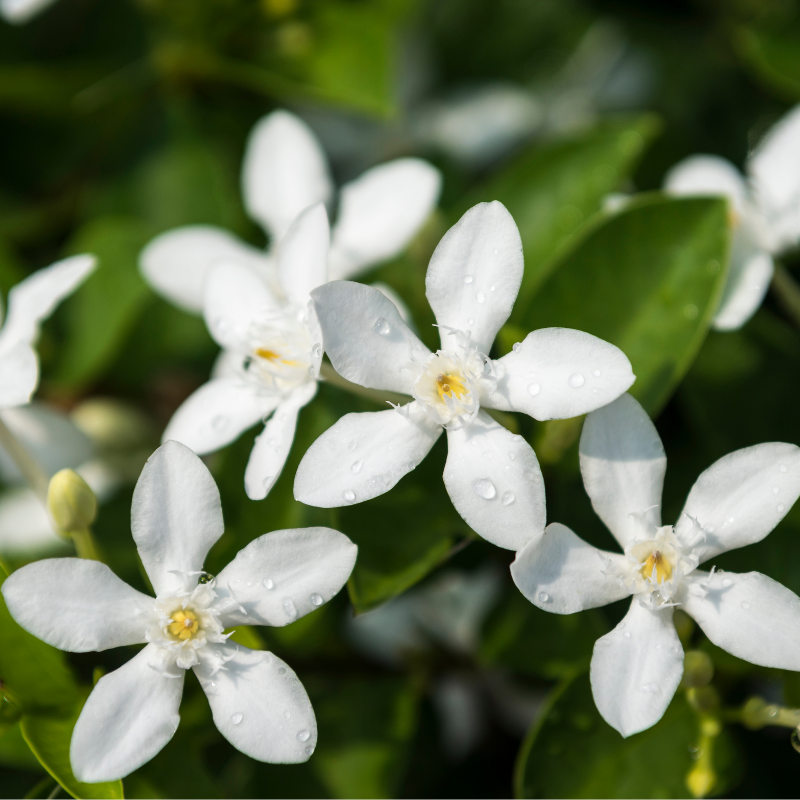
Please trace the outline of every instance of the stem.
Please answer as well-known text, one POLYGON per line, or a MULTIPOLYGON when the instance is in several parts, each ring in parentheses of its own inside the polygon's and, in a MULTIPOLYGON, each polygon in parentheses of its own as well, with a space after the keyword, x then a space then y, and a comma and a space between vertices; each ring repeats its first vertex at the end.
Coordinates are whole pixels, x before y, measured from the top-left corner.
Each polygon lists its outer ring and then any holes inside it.
POLYGON ((100 561, 101 559, 89 528, 85 528, 80 530, 70 531, 69 533, 73 541, 77 554, 80 558, 100 561))
POLYGON ((49 481, 48 477, 36 461, 6 425, 0 417, 0 444, 6 451, 11 458, 30 487, 46 507, 46 503, 49 481))
POLYGON ((800 328, 800 288, 791 275, 782 265, 776 264, 771 286, 774 293, 780 305, 798 328, 800 328))
POLYGON ((350 382, 338 374, 329 363, 323 362, 320 367, 320 377, 328 383, 353 394, 359 396, 369 399, 377 403, 384 405, 389 401, 396 404, 405 404, 409 402, 411 398, 403 394, 392 392, 382 392, 366 388, 350 382))

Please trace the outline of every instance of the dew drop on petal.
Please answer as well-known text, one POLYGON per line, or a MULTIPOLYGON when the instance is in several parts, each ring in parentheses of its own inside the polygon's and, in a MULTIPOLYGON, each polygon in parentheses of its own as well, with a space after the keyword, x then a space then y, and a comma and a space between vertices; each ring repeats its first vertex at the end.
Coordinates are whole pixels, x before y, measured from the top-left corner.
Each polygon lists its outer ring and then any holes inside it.
POLYGON ((351 503, 355 501, 356 497, 355 493, 351 490, 346 490, 341 494, 344 500, 351 503))
POLYGON ((302 742, 307 742, 310 737, 310 732, 307 730, 302 730, 297 733, 297 739, 302 742))
POLYGON ((641 690, 644 692, 654 694, 660 694, 660 689, 658 685, 654 683, 646 683, 641 686, 641 690))
POLYGON ((550 601, 550 596, 545 592, 540 592, 538 595, 538 599, 540 603, 546 603, 550 601))
POLYGON ((243 714, 241 713, 236 713, 231 716, 231 723, 235 725, 237 725, 241 723, 243 719, 243 714))
POLYGON ((503 494, 502 499, 502 505, 507 506, 513 504, 516 498, 514 492, 508 491, 503 494))
POLYGON ((277 671, 278 671, 278 674, 283 675, 285 675, 287 671, 285 667, 279 667, 277 671))
POLYGON ((381 335, 388 335, 391 329, 389 324, 387 320, 382 317, 378 317, 373 324, 373 330, 377 333, 381 335))
POLYGON ((776 509, 779 513, 784 511, 785 507, 783 504, 778 504, 776 507, 776 509))
POLYGON ((481 304, 485 303, 486 298, 483 292, 478 292, 476 296, 476 299, 479 304, 481 304))
POLYGON ((468 324, 472 325, 474 323, 474 319, 473 318, 469 318, 468 320, 468 324))
POLYGON ((585 379, 583 375, 579 373, 574 373, 569 377, 568 382, 569 386, 573 388, 579 388, 584 385, 585 379))
POLYGON ((732 586, 733 582, 730 578, 726 578, 722 580, 722 584, 721 584, 723 588, 728 588, 732 586))
POLYGON ((267 491, 271 488, 274 478, 275 477, 270 475, 265 477, 262 481, 262 487, 267 491))
POLYGON ((747 610, 750 608, 750 604, 747 602, 742 602, 741 605, 742 609, 747 610))
POLYGON ((601 377, 602 372, 598 369, 594 369, 592 373, 595 378, 597 378, 601 377))
POLYGON ((356 460, 351 466, 351 470, 354 474, 358 474, 361 470, 363 463, 361 460, 356 460))
POLYGON ((496 497, 496 489, 492 482, 487 478, 477 480, 473 484, 473 491, 480 497, 487 500, 490 500, 496 497))
POLYGON ((262 582, 263 586, 268 590, 272 590, 276 587, 273 580, 269 578, 265 578, 262 582))
POLYGON ((780 490, 778 486, 774 486, 772 489, 773 496, 774 495, 780 494, 779 493, 780 490))
POLYGON ((509 452, 508 456, 510 460, 515 460, 516 456, 517 455, 513 452, 509 452))
POLYGON ((315 606, 321 606, 323 602, 322 596, 317 593, 313 593, 310 597, 310 602, 315 606))
POLYGON ((319 344, 315 344, 312 350, 313 356, 318 359, 321 355, 322 351, 321 345, 319 344))
POLYGON ((473 281, 473 276, 469 275, 466 275, 463 280, 465 284, 470 285, 473 281))
POLYGON ((513 352, 517 352, 521 346, 521 342, 517 342, 513 344, 512 349, 513 352))
POLYGON ((626 638, 630 638, 631 636, 630 632, 626 631, 623 632, 623 637, 626 638))
POLYGON ((289 619, 295 619, 298 615, 297 610, 293 602, 290 598, 286 598, 282 601, 282 605, 284 612, 289 619))
POLYGON ((536 383, 532 383, 527 386, 528 393, 532 396, 535 396, 539 394, 541 390, 540 384, 536 383))
POLYGON ((355 440, 351 440, 348 444, 348 450, 352 451, 356 449, 357 445, 357 443, 355 440))
POLYGON ((223 415, 217 415, 212 418, 211 425, 214 430, 221 431, 227 426, 228 422, 228 418, 223 415))
POLYGON ((288 720, 289 719, 291 718, 291 713, 287 710, 288 711, 284 711, 284 718, 288 720))
POLYGON ((309 746, 305 748, 305 752, 307 755, 311 755, 313 752, 313 748, 310 746, 309 746))
POLYGON ((785 465, 781 465, 780 468, 779 467, 781 473, 785 473, 787 472, 787 468, 785 465))

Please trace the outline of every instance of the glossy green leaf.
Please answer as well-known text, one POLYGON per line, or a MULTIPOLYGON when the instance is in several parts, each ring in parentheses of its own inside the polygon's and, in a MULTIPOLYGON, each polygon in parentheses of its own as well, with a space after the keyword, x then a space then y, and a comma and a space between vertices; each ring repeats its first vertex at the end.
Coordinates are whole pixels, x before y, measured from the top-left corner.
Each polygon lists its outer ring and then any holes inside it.
MULTIPOLYGON (((660 721, 650 729, 625 739, 602 719, 594 704, 588 673, 563 683, 553 691, 539 721, 532 728, 522 746, 517 761, 515 788, 518 797, 623 798, 683 798, 691 795, 684 781, 694 762, 692 756, 699 734, 699 719, 681 694, 677 695, 660 721)), ((714 769, 719 777, 712 793, 724 792, 739 776, 735 751, 727 734, 724 730, 714 743, 714 769)))
POLYGON ((747 67, 764 83, 789 99, 796 99, 800 97, 800 60, 797 55, 800 50, 800 24, 795 23, 768 30, 740 28, 734 32, 734 43, 739 54, 747 67))
POLYGON ((535 145, 470 196, 462 211, 481 201, 500 200, 514 217, 521 234, 525 258, 525 270, 522 285, 511 319, 515 321, 522 319, 528 304, 538 288, 557 265, 556 258, 572 242, 584 223, 600 209, 603 198, 621 184, 633 171, 645 149, 656 135, 660 126, 655 116, 647 116, 604 123, 596 128, 568 139, 535 145))
POLYGON ((652 415, 663 406, 691 364, 704 340, 721 295, 727 271, 729 240, 726 202, 716 199, 672 199, 657 195, 636 199, 620 213, 601 220, 563 258, 559 266, 541 288, 526 312, 521 326, 527 330, 548 327, 566 327, 588 332, 621 348, 631 361, 636 380, 630 391, 652 415))
MULTIPOLYGON (((4 692, 8 693, 9 697, 22 711, 70 708, 78 698, 78 689, 73 675, 67 664, 64 653, 48 645, 21 628, 11 617, 3 599, 0 594, 0 678, 4 692)), ((0 570, 0 579, 5 580, 5 573, 0 570)))
POLYGON ((0 728, 0 765, 11 767, 16 769, 40 772, 42 767, 23 738, 21 731, 21 726, 18 722, 11 725, 6 726, 4 730, 0 728))
POLYGON ((30 714, 23 717, 21 727, 24 738, 39 761, 58 783, 74 798, 109 798, 113 800, 124 796, 121 780, 88 784, 77 781, 72 772, 69 757, 69 751, 72 732, 83 705, 84 700, 76 703, 71 711, 62 715, 48 715, 30 714))
POLYGON ((69 251, 94 253, 98 257, 99 265, 93 274, 64 304, 63 315, 65 332, 59 344, 54 379, 60 387, 75 390, 84 387, 98 377, 119 352, 136 321, 148 296, 147 288, 138 272, 138 253, 152 236, 152 229, 135 218, 123 217, 106 217, 94 220, 81 229, 71 243, 69 251))

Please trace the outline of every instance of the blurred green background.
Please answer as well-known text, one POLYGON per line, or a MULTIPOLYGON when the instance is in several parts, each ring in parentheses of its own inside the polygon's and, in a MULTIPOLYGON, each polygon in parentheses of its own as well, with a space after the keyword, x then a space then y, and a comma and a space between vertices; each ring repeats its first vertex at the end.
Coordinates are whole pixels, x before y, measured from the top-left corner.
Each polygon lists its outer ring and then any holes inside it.
MULTIPOLYGON (((0 23, 0 290, 67 253, 91 251, 102 266, 44 328, 40 399, 68 411, 94 396, 124 401, 123 432, 133 477, 178 404, 207 378, 217 351, 202 322, 157 299, 138 274, 138 252, 155 234, 186 223, 219 224, 258 246, 267 244, 242 207, 238 176, 246 138, 255 121, 275 108, 289 108, 308 122, 324 146, 338 184, 389 158, 412 154, 428 158, 445 176, 440 208, 404 255, 364 277, 389 283, 406 302, 425 343, 437 342, 423 290, 427 260, 441 234, 474 202, 499 198, 520 226, 527 265, 520 299, 492 354, 501 355, 533 328, 555 325, 585 329, 622 347, 639 378, 631 391, 655 418, 668 455, 664 519, 673 522, 695 477, 714 460, 735 448, 772 440, 800 443, 800 335, 772 296, 741 332, 708 333, 727 267, 729 236, 726 204, 714 199, 674 200, 657 193, 666 170, 686 155, 707 151, 740 165, 763 133, 800 98, 800 4, 794 0, 209 0, 59 0, 25 26, 0 23), (609 192, 647 192, 616 214, 602 209, 609 192)), ((294 502, 290 488, 301 456, 318 435, 346 412, 378 407, 327 385, 302 413, 294 446, 282 477, 264 502, 250 502, 242 478, 256 429, 207 461, 220 486, 227 530, 206 564, 213 573, 245 544, 269 530, 317 524, 339 528, 358 543, 361 552, 346 594, 286 629, 261 629, 243 644, 272 649, 295 669, 313 700, 319 723, 319 747, 307 765, 261 765, 233 749, 217 732, 197 681, 188 677, 179 732, 158 757, 123 782, 127 797, 687 797, 687 777, 699 762, 713 775, 707 794, 732 797, 793 797, 800 763, 785 728, 742 726, 736 710, 752 694, 770 703, 800 705, 799 676, 750 666, 712 647, 688 621, 681 631, 685 646, 711 655, 724 725, 720 736, 702 738, 705 713, 694 695, 681 689, 660 724, 625 741, 598 716, 588 688, 587 668, 594 640, 621 619, 626 604, 563 618, 538 611, 518 593, 507 571, 514 554, 480 541, 455 513, 443 488, 444 441, 389 494, 349 509, 319 510, 294 502)), ((21 632, 0 607, 0 797, 46 797, 59 788, 40 761, 77 797, 107 796, 112 789, 70 785, 63 763, 72 720, 94 678, 131 657, 122 650, 65 657, 21 632)), ((549 521, 564 522, 596 545, 612 544, 583 492, 576 459, 580 420, 545 424, 509 414, 507 424, 534 444, 545 473, 549 521)), ((800 512, 797 507, 765 541, 719 559, 719 567, 761 571, 800 593, 800 512)), ((102 506, 95 533, 106 561, 125 581, 146 588, 129 531, 130 483, 102 506)), ((9 570, 25 559, 6 556, 9 570)))

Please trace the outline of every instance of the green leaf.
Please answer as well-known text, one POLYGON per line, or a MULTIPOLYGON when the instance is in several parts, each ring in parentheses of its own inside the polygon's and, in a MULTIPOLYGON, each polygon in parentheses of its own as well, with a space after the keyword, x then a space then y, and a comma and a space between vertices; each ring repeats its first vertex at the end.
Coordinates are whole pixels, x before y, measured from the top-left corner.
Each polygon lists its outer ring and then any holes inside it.
POLYGON ((30 64, 3 64, 0 68, 0 110, 58 117, 73 117, 76 111, 75 99, 79 92, 103 76, 103 71, 97 68, 78 65, 60 65, 56 67, 32 63, 30 64))
MULTIPOLYGON (((684 780, 694 764, 690 747, 695 747, 699 735, 698 718, 681 693, 675 697, 660 721, 650 729, 625 739, 604 721, 595 707, 588 674, 566 681, 553 691, 541 717, 528 734, 519 753, 516 770, 515 789, 518 797, 623 798, 683 798, 690 795, 684 780)), ((738 760, 726 731, 714 741, 714 768, 719 777, 713 794, 724 792, 738 778, 738 760)))
POLYGON ((83 702, 77 702, 71 712, 62 716, 29 714, 24 716, 21 723, 22 733, 26 741, 37 758, 45 768, 73 798, 109 798, 113 800, 124 796, 121 780, 89 784, 79 782, 73 775, 69 757, 70 745, 73 729, 83 706, 83 702))
MULTIPOLYGON (((60 651, 46 644, 20 627, 12 618, 0 594, 0 679, 3 691, 24 711, 50 709, 62 709, 70 707, 78 698, 78 688, 73 675, 67 664, 65 655, 60 651)), ((5 580, 5 573, 0 570, 0 580, 5 580)))
POLYGON ((516 321, 523 318, 526 308, 537 289, 556 266, 556 258, 573 240, 585 221, 599 210, 604 196, 620 185, 636 166, 646 147, 658 133, 660 126, 655 116, 647 115, 636 118, 604 123, 594 129, 571 138, 533 147, 472 195, 462 211, 480 201, 500 200, 514 217, 521 234, 525 258, 525 270, 522 284, 511 320, 516 321))
POLYGON ((488 666, 498 666, 545 679, 558 679, 573 675, 588 668, 595 640, 609 631, 601 612, 594 610, 568 615, 559 615, 541 611, 514 588, 494 610, 485 621, 479 652, 480 662, 488 666))
POLYGON ((724 200, 691 198, 674 199, 653 195, 636 199, 620 213, 600 220, 563 259, 526 311, 521 327, 527 330, 549 327, 567 327, 587 332, 618 346, 630 359, 637 379, 630 391, 652 416, 664 405, 694 359, 708 331, 726 279, 729 245, 727 206, 724 200))
POLYGON ((23 738, 21 731, 21 726, 18 722, 9 726, 0 733, 0 765, 11 767, 16 769, 41 772, 42 767, 23 738))
POLYGON ((783 25, 780 29, 762 30, 741 27, 736 30, 733 37, 735 48, 750 71, 768 87, 776 90, 782 95, 791 100, 800 97, 800 60, 797 55, 800 50, 800 25, 795 24, 783 25))
POLYGON ((85 252, 94 253, 99 261, 97 269, 64 305, 63 315, 65 331, 59 347, 59 356, 53 379, 60 387, 74 391, 81 389, 101 375, 122 348, 140 313, 149 293, 138 271, 138 253, 152 236, 152 229, 134 217, 106 217, 93 220, 80 229, 71 243, 69 250, 74 253, 85 252))

